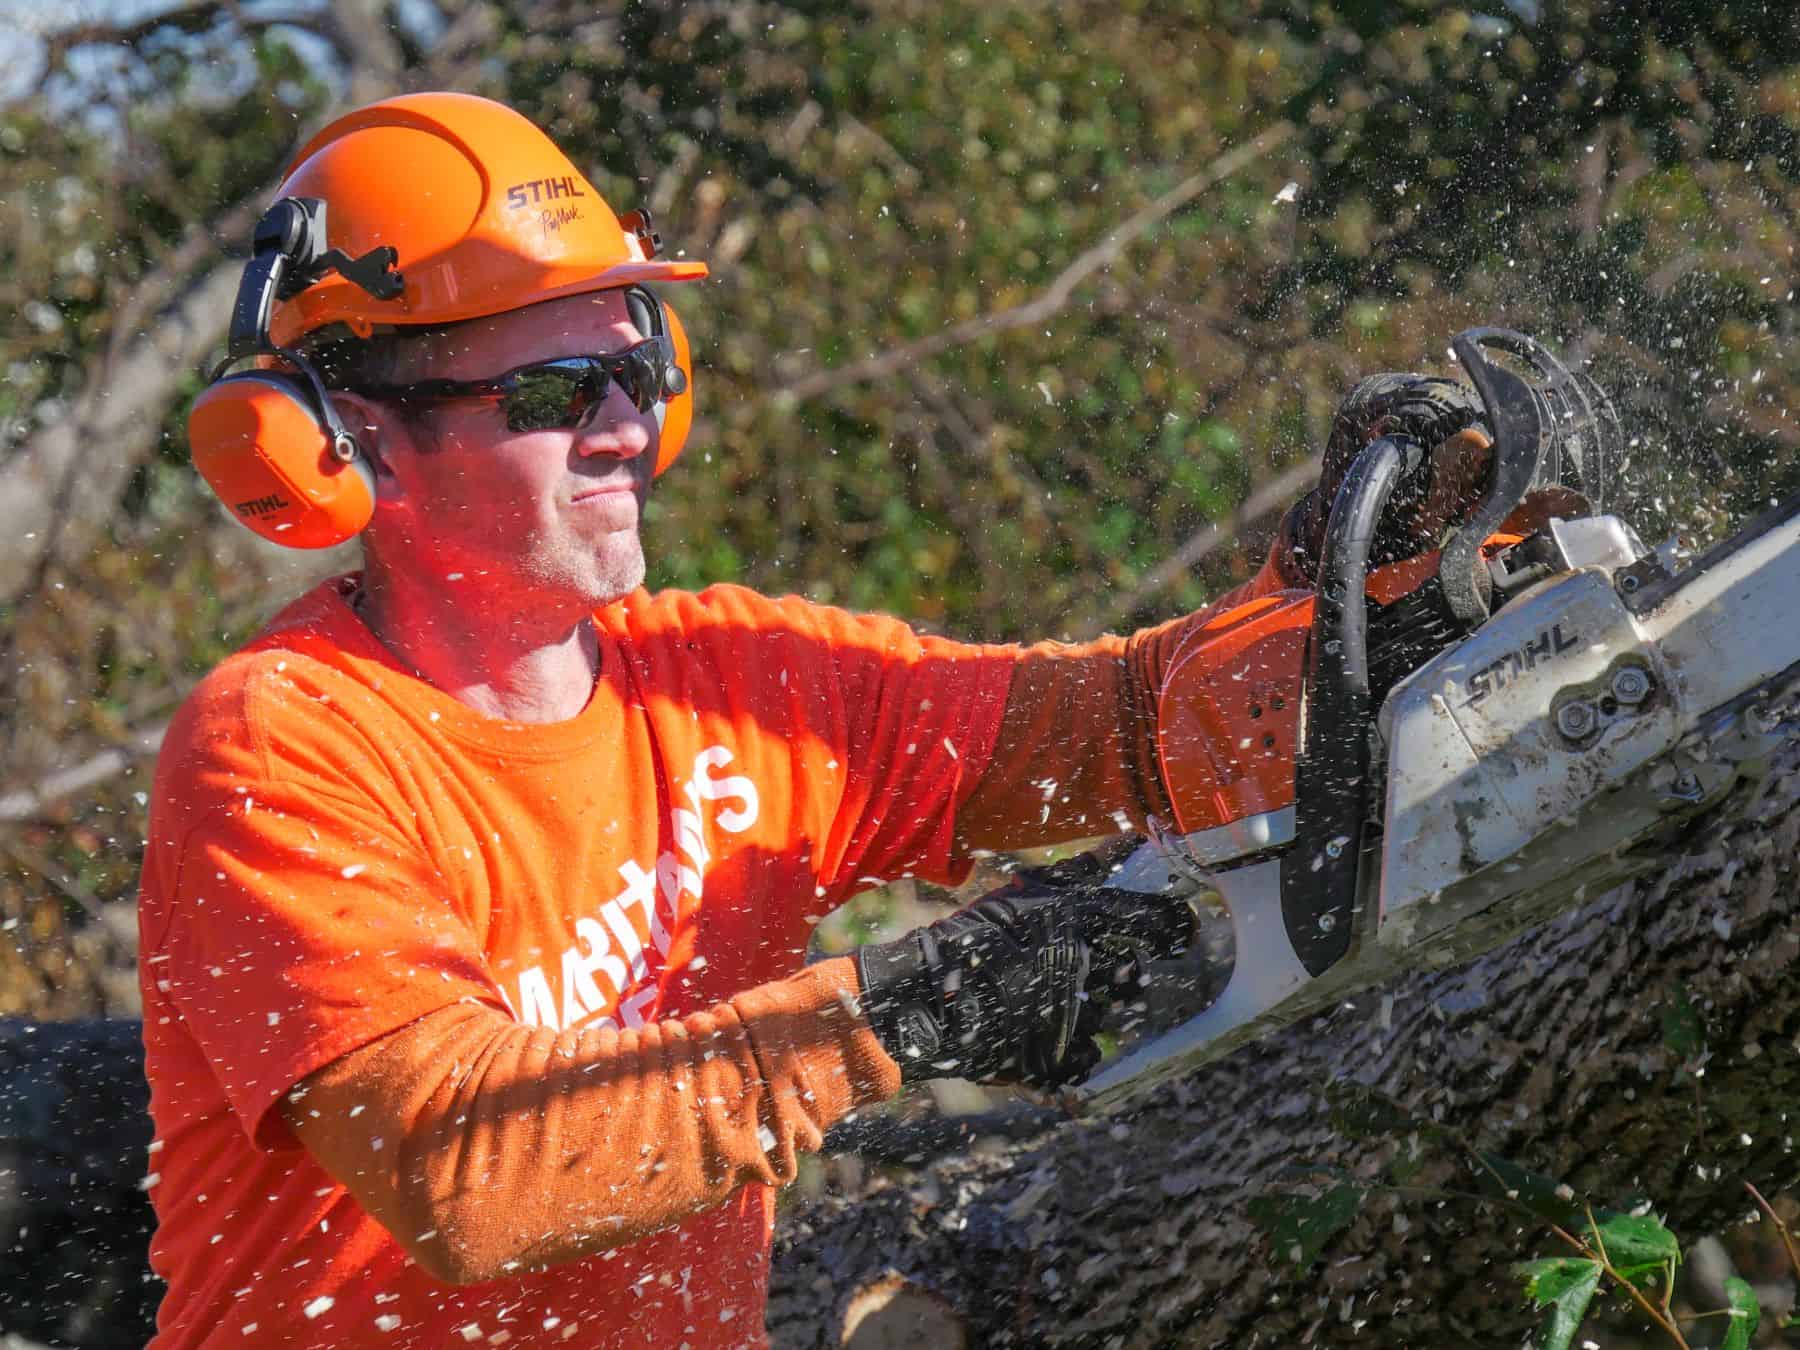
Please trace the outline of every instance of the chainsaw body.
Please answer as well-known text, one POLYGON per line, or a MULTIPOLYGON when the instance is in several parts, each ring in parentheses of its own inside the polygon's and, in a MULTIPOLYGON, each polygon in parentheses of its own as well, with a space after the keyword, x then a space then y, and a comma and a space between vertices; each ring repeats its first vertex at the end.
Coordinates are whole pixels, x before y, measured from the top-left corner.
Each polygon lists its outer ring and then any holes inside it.
POLYGON ((1522 539, 1495 530, 1534 486, 1577 478, 1598 485, 1597 460, 1612 452, 1601 395, 1523 336, 1491 328, 1462 335, 1453 346, 1481 393, 1496 435, 1492 479, 1484 501, 1438 554, 1367 573, 1368 544, 1388 494, 1407 468, 1408 447, 1378 440, 1354 465, 1334 505, 1316 593, 1288 592, 1240 607, 1200 628, 1171 662, 1159 708, 1159 750, 1175 813, 1117 865, 1109 886, 1189 897, 1216 939, 1156 971, 1158 982, 1211 995, 1208 1005, 1127 1049, 1075 1092, 1076 1101, 1103 1109, 1404 970, 1452 967, 1656 864, 1659 843, 1696 813, 1762 780, 1777 749, 1800 731, 1800 496, 1786 501, 1677 573, 1613 515, 1550 520, 1522 539), (1546 378, 1538 387, 1485 359, 1484 345, 1519 356, 1546 378))

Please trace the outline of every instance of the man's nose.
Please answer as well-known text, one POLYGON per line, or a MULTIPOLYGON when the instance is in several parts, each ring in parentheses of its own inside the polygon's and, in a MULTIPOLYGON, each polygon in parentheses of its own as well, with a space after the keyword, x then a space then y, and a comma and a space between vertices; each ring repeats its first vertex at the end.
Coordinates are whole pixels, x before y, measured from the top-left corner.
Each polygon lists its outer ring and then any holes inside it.
POLYGON ((583 456, 607 456, 629 459, 641 456, 655 447, 658 426, 652 413, 640 413, 631 399, 616 382, 609 380, 604 396, 589 407, 578 428, 575 449, 583 456))

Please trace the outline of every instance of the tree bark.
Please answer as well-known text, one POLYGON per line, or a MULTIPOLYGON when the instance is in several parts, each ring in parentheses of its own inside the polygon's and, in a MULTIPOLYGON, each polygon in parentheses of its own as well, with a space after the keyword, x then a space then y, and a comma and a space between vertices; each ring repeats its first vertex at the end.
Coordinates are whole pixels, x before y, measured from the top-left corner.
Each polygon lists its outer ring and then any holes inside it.
POLYGON ((1067 1121, 1030 1136, 944 1157, 856 1197, 827 1197, 788 1217, 778 1236, 768 1324, 782 1350, 840 1344, 848 1301, 889 1274, 940 1298, 982 1346, 1491 1346, 1517 1344, 1534 1321, 1509 1264, 1538 1255, 1568 1254, 1545 1224, 1490 1202, 1375 1190, 1309 1269, 1297 1270, 1248 1217, 1251 1198, 1293 1187, 1295 1168, 1320 1163, 1373 1184, 1401 1154, 1414 1161, 1407 1186, 1472 1194, 1481 1188, 1464 1155, 1423 1138, 1346 1138, 1335 1129, 1322 1089, 1334 1080, 1369 1086, 1400 1102, 1413 1117, 1460 1129, 1481 1147, 1565 1184, 1597 1208, 1646 1198, 1685 1242, 1734 1223, 1754 1211, 1744 1181, 1771 1195, 1800 1181, 1789 1118, 1800 1079, 1800 894, 1792 871, 1800 845, 1800 756, 1790 754, 1759 798, 1702 818, 1670 852, 1666 866, 1455 971, 1413 976, 1288 1029, 1173 1084, 1127 1118, 1067 1121), (1683 1065, 1663 1019, 1686 996, 1704 1024, 1706 1050, 1683 1065))

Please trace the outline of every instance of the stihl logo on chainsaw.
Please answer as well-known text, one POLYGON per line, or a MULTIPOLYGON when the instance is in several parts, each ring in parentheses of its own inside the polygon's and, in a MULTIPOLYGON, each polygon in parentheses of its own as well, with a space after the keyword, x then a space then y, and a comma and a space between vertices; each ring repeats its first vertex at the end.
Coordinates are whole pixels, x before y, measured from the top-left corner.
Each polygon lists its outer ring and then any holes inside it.
POLYGON ((506 203, 509 209, 520 209, 527 206, 558 200, 564 198, 585 196, 572 175, 566 175, 561 177, 532 180, 509 186, 506 190, 506 203))
POLYGON ((258 517, 274 513, 287 508, 291 505, 290 501, 277 492, 235 503, 234 509, 238 514, 248 517, 258 517))
POLYGON ((1462 706, 1472 706, 1510 683, 1523 673, 1535 669, 1541 659, 1546 661, 1575 645, 1580 639, 1579 634, 1564 636, 1560 624, 1554 624, 1532 640, 1470 675, 1464 685, 1466 693, 1462 706))

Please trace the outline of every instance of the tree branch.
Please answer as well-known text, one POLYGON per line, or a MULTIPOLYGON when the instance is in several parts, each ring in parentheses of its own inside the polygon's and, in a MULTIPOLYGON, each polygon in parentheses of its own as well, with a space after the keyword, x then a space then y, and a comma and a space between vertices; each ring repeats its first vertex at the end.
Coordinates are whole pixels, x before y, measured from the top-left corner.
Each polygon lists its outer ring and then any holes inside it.
POLYGON ((1429 1203, 1395 1193, 1454 1190, 1468 1160, 1398 1125, 1349 1136, 1320 1089, 1335 1080, 1363 1085, 1400 1104, 1406 1115, 1469 1135, 1485 1151, 1567 1186, 1577 1206, 1648 1199, 1686 1241, 1742 1218, 1742 1182, 1770 1191, 1800 1182, 1800 1165, 1786 1141, 1800 1018, 1800 895, 1792 881, 1800 839, 1800 757, 1792 753, 1759 799, 1738 798, 1696 822, 1641 881, 1596 898, 1458 969, 1408 975, 1282 1030, 1152 1094, 1131 1117, 1068 1121, 1034 1136, 934 1160, 906 1176, 877 1178, 859 1196, 826 1195, 783 1216, 770 1289, 770 1340, 782 1350, 836 1346, 846 1296, 891 1271, 934 1292, 968 1323, 973 1343, 994 1347, 1224 1345, 1384 1347, 1517 1344, 1534 1317, 1506 1269, 1542 1241, 1512 1208, 1472 1201, 1429 1203), (1357 1209, 1303 1270, 1252 1221, 1247 1201, 1322 1175, 1363 1193, 1357 1209), (1697 1082, 1665 1039, 1661 1012, 1679 988, 1703 1011, 1707 1074, 1697 1082))
POLYGON ((258 33, 277 26, 290 26, 317 30, 319 12, 311 6, 259 10, 255 15, 245 14, 235 0, 193 0, 133 22, 90 21, 51 31, 46 23, 35 35, 42 41, 45 73, 60 66, 72 51, 83 46, 134 47, 159 33, 172 30, 190 34, 204 33, 222 17, 229 19, 246 33, 258 33))
POLYGON ((1162 219, 1287 141, 1295 133, 1292 124, 1279 121, 1248 142, 1218 157, 1208 167, 1141 209, 1073 261, 1039 296, 1020 305, 968 319, 943 331, 846 366, 813 372, 789 385, 779 396, 796 401, 806 401, 832 390, 885 377, 939 353, 995 333, 1040 322, 1064 308, 1078 286, 1092 274, 1114 262, 1132 241, 1162 219))
POLYGON ((129 734, 121 745, 109 748, 72 767, 51 773, 30 787, 0 794, 0 823, 14 823, 34 818, 56 800, 89 790, 120 775, 134 764, 154 758, 166 733, 167 721, 129 734))

